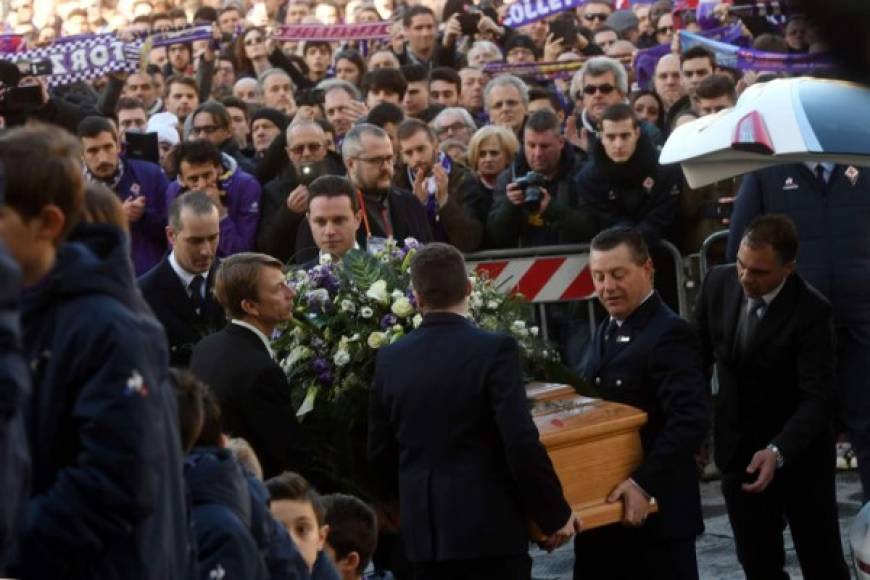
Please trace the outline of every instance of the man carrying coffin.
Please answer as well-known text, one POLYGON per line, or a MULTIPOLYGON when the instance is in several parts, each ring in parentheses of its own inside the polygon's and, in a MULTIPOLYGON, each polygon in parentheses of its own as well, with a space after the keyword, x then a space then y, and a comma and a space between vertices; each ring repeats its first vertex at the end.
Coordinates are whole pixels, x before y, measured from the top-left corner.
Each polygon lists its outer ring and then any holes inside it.
POLYGON ((708 422, 708 391, 698 340, 691 326, 667 307, 653 288, 653 267, 643 235, 635 229, 616 227, 601 231, 591 242, 590 267, 597 296, 609 314, 594 335, 586 377, 604 399, 630 405, 648 413, 648 422, 640 431, 644 459, 631 475, 614 489, 607 501, 624 503, 624 522, 586 532, 576 537, 574 579, 634 580, 640 578, 658 578, 672 580, 698 579, 694 540, 703 527, 695 454, 706 433, 708 422), (649 515, 652 498, 658 503, 658 514, 649 515))
POLYGON ((540 545, 551 550, 569 539, 580 524, 563 497, 559 480, 541 443, 527 406, 517 343, 513 338, 480 330, 466 319, 471 286, 462 255, 455 247, 434 242, 413 255, 410 268, 412 285, 423 319, 422 325, 397 343, 383 348, 378 355, 370 399, 368 450, 373 470, 389 495, 398 494, 405 554, 414 567, 415 579, 530 579, 531 561, 528 555, 528 519, 534 520, 547 537, 540 545))

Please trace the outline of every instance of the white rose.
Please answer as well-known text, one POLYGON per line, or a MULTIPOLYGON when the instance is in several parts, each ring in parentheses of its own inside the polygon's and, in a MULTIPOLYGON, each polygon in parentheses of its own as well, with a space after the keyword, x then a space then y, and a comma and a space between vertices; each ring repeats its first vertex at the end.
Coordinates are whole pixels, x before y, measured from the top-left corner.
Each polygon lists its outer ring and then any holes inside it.
POLYGON ((496 300, 489 300, 487 303, 487 308, 491 310, 495 310, 498 309, 500 302, 496 300))
POLYGON ((539 332, 539 328, 536 326, 532 326, 529 330, 532 336, 538 336, 539 332))
POLYGON ((345 365, 350 362, 350 354, 345 350, 340 349, 334 354, 333 360, 336 366, 340 367, 345 365))
POLYGON ((366 296, 382 304, 388 304, 387 283, 383 280, 378 280, 370 287, 366 293, 366 296))
POLYGON ((331 264, 333 260, 331 254, 327 253, 321 253, 319 260, 319 265, 324 265, 331 264))
POLYGON ((309 303, 314 302, 325 302, 329 299, 329 295, 328 291, 324 288, 320 288, 310 291, 308 298, 309 303))
POLYGON ((344 312, 354 313, 356 311, 356 307, 354 303, 347 299, 343 299, 340 304, 341 311, 344 312))
POLYGON ((414 328, 418 328, 422 322, 423 318, 418 312, 412 319, 412 321, 414 328))
POLYGON ((367 319, 372 317, 373 315, 373 309, 367 306, 365 306, 360 309, 360 316, 367 319))
POLYGON ((526 326, 524 321, 520 320, 519 320, 512 322, 512 329, 516 331, 523 330, 524 330, 526 326))
POLYGON ((394 300, 404 297, 404 293, 400 290, 399 289, 395 289, 391 294, 391 298, 394 300))
POLYGON ((309 277, 307 271, 303 269, 302 269, 295 271, 295 279, 298 281, 303 283, 308 281, 309 277))
POLYGON ((414 308, 406 297, 402 296, 402 297, 397 299, 392 305, 391 309, 392 313, 401 318, 405 318, 409 316, 414 313, 414 308))
POLYGON ((381 332, 372 332, 368 337, 367 342, 368 346, 373 349, 377 349, 384 345, 387 341, 387 337, 385 333, 381 332))
POLYGON ((313 355, 313 351, 304 345, 300 345, 292 349, 285 360, 285 365, 284 363, 285 370, 295 367, 297 363, 309 358, 313 355))

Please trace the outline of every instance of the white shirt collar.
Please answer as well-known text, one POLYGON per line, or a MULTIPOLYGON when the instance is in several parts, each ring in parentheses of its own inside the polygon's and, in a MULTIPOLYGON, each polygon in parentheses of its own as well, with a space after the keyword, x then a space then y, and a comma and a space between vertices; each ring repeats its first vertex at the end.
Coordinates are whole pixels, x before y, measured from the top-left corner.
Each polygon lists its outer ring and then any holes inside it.
MULTIPOLYGON (((775 288, 771 291, 765 294, 761 298, 765 304, 765 308, 767 308, 781 291, 785 284, 788 279, 787 275, 782 282, 775 288)), ((747 308, 749 308, 749 301, 747 298, 747 308)))
MULTIPOLYGON (((635 311, 643 305, 647 301, 652 297, 655 292, 654 288, 650 292, 638 306, 635 311)), ((624 322, 624 320, 617 319, 611 316, 611 320, 615 320, 619 329, 624 322)))
POLYGON ((262 342, 268 353, 270 358, 274 359, 274 353, 271 347, 269 339, 262 331, 255 326, 247 322, 236 319, 231 319, 231 323, 247 329, 253 332, 262 342))
POLYGON ((190 284, 197 275, 203 275, 201 274, 191 273, 186 270, 178 263, 173 250, 169 256, 169 263, 175 273, 181 281, 186 291, 190 294, 190 284))
POLYGON ((824 162, 804 162, 804 164, 815 176, 817 169, 817 167, 821 165, 824 169, 824 178, 826 182, 830 180, 834 167, 834 163, 824 162))

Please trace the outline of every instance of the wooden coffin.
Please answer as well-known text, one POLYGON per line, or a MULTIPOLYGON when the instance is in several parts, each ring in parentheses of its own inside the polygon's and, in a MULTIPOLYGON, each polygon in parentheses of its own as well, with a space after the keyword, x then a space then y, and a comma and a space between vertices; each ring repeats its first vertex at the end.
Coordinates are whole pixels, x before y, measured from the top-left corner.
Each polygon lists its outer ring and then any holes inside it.
POLYGON ((630 476, 643 458, 639 430, 647 421, 646 413, 628 405, 580 396, 569 386, 544 383, 532 383, 527 389, 527 393, 534 402, 532 414, 540 435, 540 439, 547 450, 563 488, 563 492, 568 502, 581 518, 584 530, 620 522, 623 517, 623 502, 607 503, 606 499, 616 486, 630 476))

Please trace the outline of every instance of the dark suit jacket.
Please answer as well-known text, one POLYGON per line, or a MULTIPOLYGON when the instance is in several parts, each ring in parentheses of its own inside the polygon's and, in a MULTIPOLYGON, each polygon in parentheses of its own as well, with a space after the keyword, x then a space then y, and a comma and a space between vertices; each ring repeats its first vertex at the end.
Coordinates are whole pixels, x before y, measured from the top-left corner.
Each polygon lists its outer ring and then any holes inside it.
POLYGON ((479 330, 458 314, 427 314, 421 326, 400 341, 379 351, 370 400, 368 450, 373 470, 387 486, 398 484, 402 534, 408 559, 413 562, 495 557, 528 553, 527 517, 533 518, 545 533, 552 533, 567 522, 571 510, 563 498, 560 485, 530 415, 524 391, 517 344, 512 338, 479 330))
POLYGON ((795 273, 790 276, 759 322, 747 353, 742 355, 736 350, 735 339, 741 309, 745 304, 734 263, 712 269, 704 281, 696 312, 705 361, 710 368, 715 361, 718 373, 719 389, 715 405, 715 460, 722 471, 745 469, 754 453, 772 443, 779 447, 788 466, 806 464, 811 470, 828 463, 832 438, 831 420, 835 358, 834 333, 831 306, 821 294, 795 273))
MULTIPOLYGON (((416 197, 409 192, 393 187, 390 191, 388 200, 390 219, 394 231, 392 236, 399 242, 408 237, 413 237, 423 244, 431 242, 432 236, 425 209, 416 197)), ((296 244, 296 256, 292 262, 296 264, 302 264, 318 257, 319 251, 315 243, 307 220, 303 220, 298 229, 296 244)), ((366 248, 367 232, 362 225, 357 232, 357 238, 360 248, 366 248)), ((386 234, 375 222, 371 222, 372 236, 386 237, 386 234)))
POLYGON ((230 322, 224 329, 203 339, 194 349, 190 368, 193 373, 212 388, 220 403, 224 430, 233 436, 242 437, 248 441, 259 458, 266 479, 288 470, 304 472, 307 465, 305 450, 285 374, 277 363, 273 361, 259 337, 250 330, 230 322))
POLYGON ((697 471, 694 457, 708 429, 708 382, 704 374, 697 337, 689 323, 680 318, 663 303, 658 293, 654 293, 626 319, 617 333, 614 345, 604 355, 604 335, 609 319, 602 321, 594 336, 587 376, 604 399, 626 404, 642 409, 649 415, 648 423, 640 430, 645 459, 632 475, 635 482, 656 499, 659 505, 659 513, 651 517, 642 528, 643 533, 662 539, 691 537, 703 530, 697 471))
POLYGON ((214 277, 218 264, 217 259, 207 275, 205 292, 206 298, 204 314, 201 318, 197 316, 184 286, 172 268, 167 254, 157 265, 138 279, 138 285, 144 297, 165 329, 169 342, 170 366, 187 367, 194 347, 202 338, 222 328, 226 322, 223 309, 212 296, 214 277))

